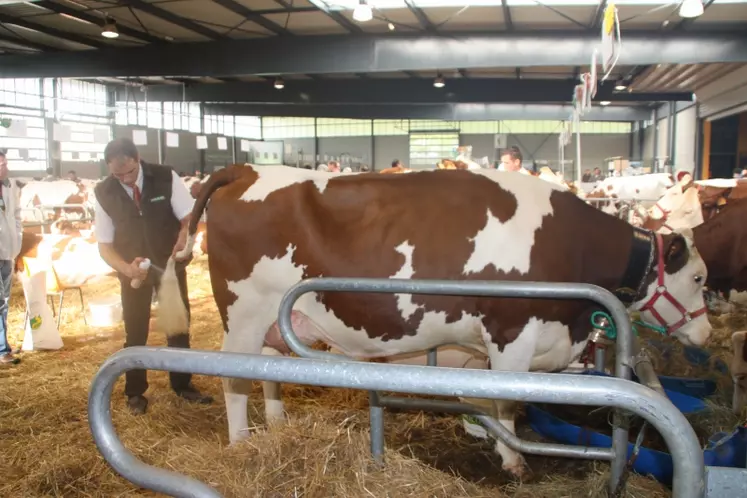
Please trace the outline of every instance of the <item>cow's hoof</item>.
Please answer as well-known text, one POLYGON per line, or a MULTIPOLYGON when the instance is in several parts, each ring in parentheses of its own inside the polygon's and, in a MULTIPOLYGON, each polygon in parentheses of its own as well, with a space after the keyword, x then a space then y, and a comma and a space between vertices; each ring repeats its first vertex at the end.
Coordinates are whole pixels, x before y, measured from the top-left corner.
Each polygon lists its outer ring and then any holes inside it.
POLYGON ((533 474, 531 470, 523 460, 521 462, 514 464, 506 465, 505 463, 501 468, 509 474, 515 479, 523 482, 527 482, 531 480, 533 476, 533 474))

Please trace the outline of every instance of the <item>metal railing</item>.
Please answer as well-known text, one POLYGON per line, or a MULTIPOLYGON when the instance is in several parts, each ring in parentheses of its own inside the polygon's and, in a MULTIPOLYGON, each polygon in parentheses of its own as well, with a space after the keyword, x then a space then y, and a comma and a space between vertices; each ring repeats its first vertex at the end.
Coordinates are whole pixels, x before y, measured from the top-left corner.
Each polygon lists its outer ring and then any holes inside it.
MULTIPOLYGON (((177 496, 220 497, 212 488, 184 476, 145 465, 126 450, 114 432, 109 405, 114 382, 124 371, 139 368, 268 381, 370 390, 371 446, 375 458, 383 455, 383 407, 393 407, 475 414, 493 435, 515 450, 533 454, 611 460, 610 490, 616 487, 626 464, 629 432, 620 422, 623 414, 616 410, 612 448, 597 448, 522 441, 500 424, 473 405, 438 400, 410 399, 378 396, 381 390, 417 394, 611 407, 630 411, 645 419, 661 433, 673 457, 674 473, 673 497, 701 498, 705 490, 703 456, 694 431, 682 414, 664 395, 630 381, 633 356, 633 336, 628 315, 621 302, 605 289, 590 284, 564 283, 329 278, 304 280, 289 289, 280 304, 278 323, 281 334, 289 348, 304 359, 271 357, 245 354, 179 350, 164 348, 131 347, 115 354, 101 367, 93 382, 89 396, 89 421, 97 447, 116 471, 138 485, 177 496), (361 292, 521 298, 591 300, 608 310, 618 329, 615 360, 615 378, 554 374, 458 369, 360 362, 348 357, 307 348, 292 331, 291 312, 296 301, 307 292, 361 292)), ((435 363, 435 350, 428 353, 430 364, 435 363)))
POLYGON ((115 471, 138 486, 180 498, 218 498, 222 496, 212 487, 188 476, 145 464, 126 449, 116 434, 111 416, 111 396, 115 382, 124 372, 134 369, 157 370, 246 379, 377 391, 382 390, 425 395, 457 396, 591 406, 609 406, 630 411, 646 420, 660 431, 672 455, 674 468, 673 493, 674 498, 699 498, 703 496, 704 480, 703 456, 695 434, 682 413, 665 397, 637 383, 610 377, 592 377, 564 374, 521 373, 500 371, 436 368, 424 366, 398 365, 350 361, 335 361, 156 347, 139 346, 124 349, 111 356, 98 371, 91 386, 88 405, 89 423, 96 446, 115 471))
MULTIPOLYGON (((591 284, 535 282, 426 280, 358 278, 314 278, 300 282, 289 289, 281 301, 278 316, 278 326, 284 340, 293 352, 304 358, 336 360, 351 360, 346 356, 312 349, 304 345, 292 330, 291 312, 297 300, 304 294, 311 292, 352 292, 493 297, 541 299, 587 300, 595 302, 608 310, 618 329, 615 359, 615 376, 627 380, 631 379, 633 351, 633 335, 629 317, 623 304, 608 290, 591 284)), ((612 460, 609 490, 615 489, 625 467, 627 454, 628 430, 623 421, 625 415, 616 411, 612 436, 613 442, 611 453, 608 449, 520 441, 496 420, 487 426, 489 431, 514 450, 534 454, 612 460)), ((375 392, 370 392, 371 447, 374 458, 382 459, 384 447, 383 408, 387 406, 401 408, 408 407, 414 410, 434 410, 454 412, 471 413, 474 407, 465 403, 447 402, 434 403, 430 400, 402 399, 380 396, 375 392)), ((643 378, 656 378, 655 373, 651 370, 644 372, 643 378)), ((641 363, 640 367, 645 370, 650 368, 650 364, 641 363)), ((434 358, 432 350, 429 354, 429 365, 434 358)))

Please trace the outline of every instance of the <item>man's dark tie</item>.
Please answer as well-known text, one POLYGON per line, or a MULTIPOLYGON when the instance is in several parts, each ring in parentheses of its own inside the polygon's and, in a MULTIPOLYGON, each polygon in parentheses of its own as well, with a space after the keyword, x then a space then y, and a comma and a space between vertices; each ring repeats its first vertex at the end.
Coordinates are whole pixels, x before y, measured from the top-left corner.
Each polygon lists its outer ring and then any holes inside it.
POLYGON ((133 185, 133 195, 134 201, 138 209, 139 210, 140 210, 140 206, 141 196, 140 190, 137 185, 133 185))

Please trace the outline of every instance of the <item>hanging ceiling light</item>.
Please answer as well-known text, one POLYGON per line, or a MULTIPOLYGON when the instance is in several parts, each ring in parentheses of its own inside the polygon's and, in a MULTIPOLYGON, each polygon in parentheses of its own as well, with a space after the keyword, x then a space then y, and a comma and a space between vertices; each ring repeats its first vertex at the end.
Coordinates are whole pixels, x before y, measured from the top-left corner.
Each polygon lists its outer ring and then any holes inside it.
POLYGON ((437 88, 443 88, 445 85, 445 81, 443 77, 439 74, 438 74, 434 81, 433 86, 437 88))
POLYGON ((616 91, 622 91, 626 89, 628 87, 627 86, 624 80, 618 80, 616 83, 615 87, 614 87, 616 91))
POLYGON ((389 22, 388 25, 388 29, 391 31, 395 30, 395 25, 393 23, 389 22))
POLYGON ((354 10, 353 15, 353 19, 358 22, 366 22, 371 21, 373 17, 372 8, 368 5, 366 0, 361 0, 354 10))
POLYGON ((274 83, 274 87, 279 90, 284 88, 284 82, 282 78, 278 77, 275 81, 274 83))
POLYGON ((112 19, 107 19, 103 27, 102 26, 101 36, 112 39, 117 38, 119 34, 115 21, 112 19))
POLYGON ((704 8, 701 0, 683 0, 680 7, 679 11, 679 15, 684 18, 694 18, 700 16, 704 13, 704 8))

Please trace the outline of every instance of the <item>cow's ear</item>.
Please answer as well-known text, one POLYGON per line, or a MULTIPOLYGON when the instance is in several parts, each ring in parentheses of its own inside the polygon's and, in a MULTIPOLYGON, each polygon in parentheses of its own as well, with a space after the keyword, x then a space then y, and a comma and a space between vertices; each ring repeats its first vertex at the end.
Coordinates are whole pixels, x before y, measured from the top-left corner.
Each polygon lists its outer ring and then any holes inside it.
POLYGON ((665 238, 663 246, 664 246, 664 251, 665 269, 668 274, 673 274, 681 270, 686 265, 689 258, 689 249, 685 237, 678 233, 674 233, 665 238))

